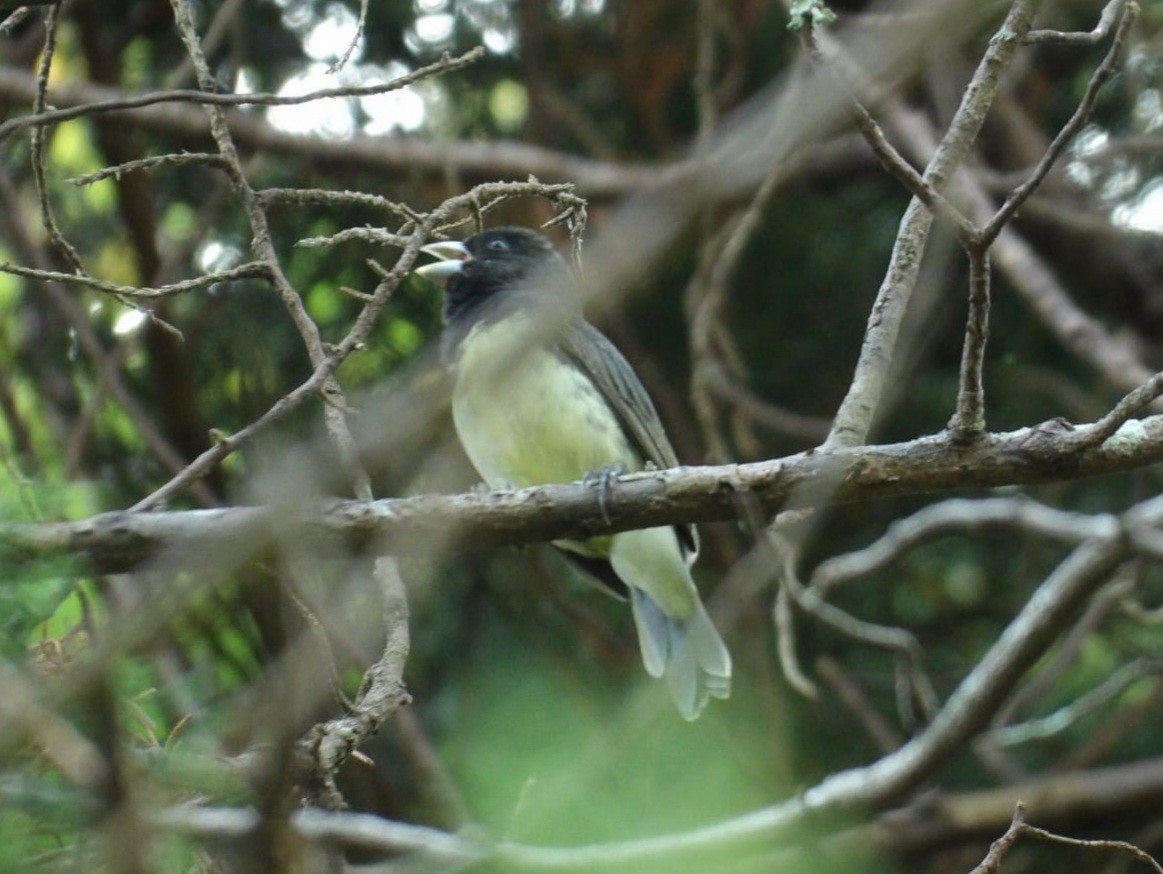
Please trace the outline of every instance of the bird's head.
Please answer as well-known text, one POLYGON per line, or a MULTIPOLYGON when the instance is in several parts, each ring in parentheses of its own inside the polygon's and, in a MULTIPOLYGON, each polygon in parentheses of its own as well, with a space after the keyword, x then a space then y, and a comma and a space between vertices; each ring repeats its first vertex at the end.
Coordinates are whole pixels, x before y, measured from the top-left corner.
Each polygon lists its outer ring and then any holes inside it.
POLYGON ((567 263, 544 235, 523 227, 501 227, 477 234, 461 242, 438 242, 424 246, 420 251, 441 259, 414 271, 442 286, 445 294, 444 313, 446 323, 477 316, 481 305, 489 301, 498 302, 500 297, 511 298, 514 305, 526 303, 535 305, 544 300, 546 290, 565 287, 570 275, 567 263))

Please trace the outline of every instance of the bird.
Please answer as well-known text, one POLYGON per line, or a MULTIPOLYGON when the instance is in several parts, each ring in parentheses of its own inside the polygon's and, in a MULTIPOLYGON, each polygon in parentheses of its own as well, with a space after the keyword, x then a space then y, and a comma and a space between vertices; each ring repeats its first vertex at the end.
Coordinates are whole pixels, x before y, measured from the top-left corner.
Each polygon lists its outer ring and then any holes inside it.
MULTIPOLYGON (((480 232, 462 241, 431 242, 420 251, 439 259, 415 272, 443 287, 442 355, 452 374, 452 414, 457 435, 471 463, 491 490, 580 481, 597 483, 601 509, 613 479, 621 473, 678 466, 678 460, 655 408, 637 375, 612 342, 581 315, 576 277, 568 263, 545 235, 525 227, 506 226, 480 232)), ((581 540, 557 540, 552 544, 611 593, 630 602, 644 668, 653 678, 664 677, 680 714, 689 721, 697 718, 709 699, 730 696, 731 656, 700 599, 690 569, 698 553, 697 534, 692 526, 667 526, 628 531, 581 540)))

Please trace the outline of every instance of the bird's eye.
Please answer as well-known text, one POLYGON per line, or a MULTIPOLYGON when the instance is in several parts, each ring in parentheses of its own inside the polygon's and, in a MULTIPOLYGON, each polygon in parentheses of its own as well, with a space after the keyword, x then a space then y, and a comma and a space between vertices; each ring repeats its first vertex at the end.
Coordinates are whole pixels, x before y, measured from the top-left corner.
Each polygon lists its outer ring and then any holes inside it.
POLYGON ((497 238, 490 241, 487 245, 487 250, 494 252, 508 252, 510 248, 508 243, 505 240, 497 238))

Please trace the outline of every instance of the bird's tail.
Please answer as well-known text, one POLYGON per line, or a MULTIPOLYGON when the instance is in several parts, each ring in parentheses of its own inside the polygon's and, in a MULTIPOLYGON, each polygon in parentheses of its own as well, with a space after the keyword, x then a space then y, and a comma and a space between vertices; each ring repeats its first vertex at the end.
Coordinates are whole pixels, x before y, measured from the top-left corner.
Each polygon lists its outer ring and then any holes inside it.
POLYGON ((647 672, 654 677, 664 676, 680 714, 687 720, 696 719, 710 697, 725 699, 730 694, 731 660, 728 650, 701 602, 695 596, 694 611, 686 620, 680 620, 667 615, 649 594, 631 585, 631 602, 643 660, 647 672))

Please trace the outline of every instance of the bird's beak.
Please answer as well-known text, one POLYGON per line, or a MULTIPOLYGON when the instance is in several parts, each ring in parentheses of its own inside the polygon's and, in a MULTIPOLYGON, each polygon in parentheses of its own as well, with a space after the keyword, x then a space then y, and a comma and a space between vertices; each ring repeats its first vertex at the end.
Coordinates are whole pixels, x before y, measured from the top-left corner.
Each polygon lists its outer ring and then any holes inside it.
POLYGON ((462 243, 455 241, 442 241, 429 244, 421 247, 420 251, 441 260, 419 268, 414 272, 443 287, 451 276, 460 272, 466 263, 472 259, 470 252, 462 243))

